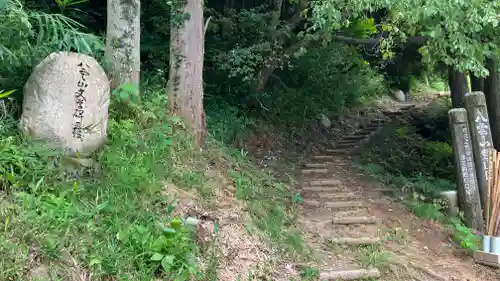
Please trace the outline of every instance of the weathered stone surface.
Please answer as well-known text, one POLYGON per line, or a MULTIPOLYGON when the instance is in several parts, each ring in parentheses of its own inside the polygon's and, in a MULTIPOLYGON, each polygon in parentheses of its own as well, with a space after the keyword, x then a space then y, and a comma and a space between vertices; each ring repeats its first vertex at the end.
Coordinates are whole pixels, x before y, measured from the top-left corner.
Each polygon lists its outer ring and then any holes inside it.
POLYGON ((466 222, 469 227, 483 232, 485 228, 479 193, 472 145, 471 142, 467 112, 464 108, 454 108, 449 111, 450 130, 451 130, 455 164, 457 190, 460 208, 464 211, 464 215, 466 222))
POLYGON ((320 116, 320 121, 323 127, 327 129, 329 129, 331 127, 332 123, 328 117, 326 115, 322 114, 320 116))
POLYGON ((403 91, 399 90, 392 90, 392 95, 396 100, 400 102, 404 102, 406 100, 406 96, 403 91))
POLYGON ((104 71, 95 59, 86 55, 68 52, 51 53, 35 68, 27 82, 24 89, 23 111, 20 126, 23 132, 27 135, 38 139, 42 139, 62 150, 67 156, 87 156, 105 144, 107 136, 108 109, 110 94, 110 88, 108 79, 104 71))

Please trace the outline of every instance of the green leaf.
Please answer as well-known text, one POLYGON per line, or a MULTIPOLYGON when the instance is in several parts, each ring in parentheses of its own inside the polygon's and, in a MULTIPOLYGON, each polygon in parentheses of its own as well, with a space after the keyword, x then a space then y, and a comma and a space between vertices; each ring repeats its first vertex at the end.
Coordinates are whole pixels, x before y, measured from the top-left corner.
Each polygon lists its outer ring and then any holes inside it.
POLYGON ((129 93, 125 91, 121 90, 120 92, 119 90, 119 95, 120 99, 124 100, 128 100, 129 98, 129 93))
POLYGON ((150 248, 152 251, 159 252, 164 248, 167 243, 168 242, 166 237, 165 236, 161 236, 154 240, 155 241, 151 244, 150 248))
POLYGON ((175 256, 170 255, 166 255, 161 261, 161 265, 164 270, 164 271, 168 272, 171 267, 174 263, 175 259, 175 256))
POLYGON ((163 261, 164 255, 160 253, 154 253, 152 257, 151 256, 151 261, 158 261, 162 260, 163 263, 163 261))
POLYGON ((175 234, 176 232, 176 230, 172 228, 167 227, 163 229, 163 232, 166 234, 175 234))
POLYGON ((174 229, 180 229, 182 226, 182 221, 179 219, 175 219, 170 222, 170 226, 174 229))

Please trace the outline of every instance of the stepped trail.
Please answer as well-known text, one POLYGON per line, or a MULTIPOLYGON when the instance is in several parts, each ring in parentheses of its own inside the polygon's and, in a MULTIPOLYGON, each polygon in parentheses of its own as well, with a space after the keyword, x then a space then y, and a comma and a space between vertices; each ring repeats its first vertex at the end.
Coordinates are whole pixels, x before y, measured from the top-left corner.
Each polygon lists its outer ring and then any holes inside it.
POLYGON ((413 109, 415 105, 404 105, 391 112, 384 111, 385 119, 374 120, 362 130, 341 139, 330 149, 323 150, 322 153, 310 156, 310 161, 304 165, 300 171, 300 193, 304 199, 299 225, 306 234, 306 240, 314 252, 315 262, 309 266, 320 269, 320 280, 373 280, 396 281, 443 281, 454 280, 458 281, 475 280, 480 281, 499 280, 500 276, 491 270, 474 264, 471 258, 465 255, 449 242, 445 229, 437 223, 422 220, 414 216, 401 204, 396 202, 384 194, 387 190, 367 178, 353 166, 349 157, 356 153, 356 148, 363 145, 372 135, 376 134, 383 124, 393 118, 407 114, 413 109))

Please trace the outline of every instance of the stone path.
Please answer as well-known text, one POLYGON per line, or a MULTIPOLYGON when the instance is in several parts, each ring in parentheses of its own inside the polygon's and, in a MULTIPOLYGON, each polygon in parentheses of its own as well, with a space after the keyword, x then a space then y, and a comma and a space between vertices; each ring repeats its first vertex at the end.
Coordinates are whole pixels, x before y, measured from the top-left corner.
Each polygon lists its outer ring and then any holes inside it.
MULTIPOLYGON (((302 168, 301 192, 306 210, 302 222, 312 241, 312 246, 316 253, 320 253, 323 264, 319 265, 320 270, 320 280, 372 280, 381 276, 381 272, 377 267, 361 266, 352 253, 362 247, 376 247, 381 242, 380 231, 381 220, 370 212, 368 198, 362 187, 342 175, 342 170, 348 168, 347 157, 379 130, 383 124, 413 108, 411 105, 406 105, 393 112, 383 112, 387 119, 373 120, 368 126, 352 135, 346 136, 337 142, 333 149, 326 150, 320 155, 315 155, 309 163, 302 168), (351 253, 346 255, 346 251, 351 253)), ((370 190, 370 192, 380 192, 383 190, 370 190)))

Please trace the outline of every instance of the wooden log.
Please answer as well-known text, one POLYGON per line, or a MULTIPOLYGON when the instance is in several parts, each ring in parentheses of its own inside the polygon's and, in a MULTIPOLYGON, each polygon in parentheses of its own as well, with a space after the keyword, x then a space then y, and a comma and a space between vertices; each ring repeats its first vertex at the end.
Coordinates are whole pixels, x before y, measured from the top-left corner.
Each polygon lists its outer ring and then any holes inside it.
POLYGON ((304 166, 307 168, 325 168, 329 165, 325 163, 306 163, 304 166))
MULTIPOLYGON (((490 158, 489 160, 490 153, 493 148, 493 143, 485 96, 482 92, 473 92, 465 97, 465 101, 470 129, 477 178, 478 182, 478 188, 482 207, 486 206, 487 195, 488 191, 489 164, 490 158)), ((487 219, 489 215, 485 207, 483 210, 483 217, 487 219)))
POLYGON ((336 186, 341 185, 342 182, 340 180, 332 179, 328 179, 324 180, 314 180, 306 182, 305 185, 314 186, 336 186))
POLYGON ((317 186, 304 186, 303 185, 302 190, 308 192, 327 193, 345 193, 346 191, 347 190, 343 187, 335 187, 317 186))
POLYGON ((468 226, 481 232, 485 230, 477 181, 473 154, 466 109, 460 108, 454 108, 449 111, 450 129, 451 129, 457 179, 457 191, 460 205, 464 212, 466 222, 468 226))
POLYGON ((345 281, 354 280, 358 280, 366 278, 379 278, 381 275, 378 269, 374 268, 369 269, 346 270, 332 271, 324 271, 320 273, 319 280, 338 281, 345 280, 345 281))
POLYGON ((360 196, 358 196, 354 193, 350 193, 340 192, 338 193, 325 193, 318 195, 321 199, 330 200, 351 200, 356 199, 360 196))
POLYGON ((333 224, 341 224, 345 225, 356 224, 375 224, 377 221, 376 217, 372 216, 363 216, 359 217, 344 217, 334 218, 332 221, 333 224))
POLYGON ((337 209, 350 208, 359 208, 366 207, 366 204, 362 201, 340 201, 336 202, 327 202, 323 205, 327 208, 337 209))
POLYGON ((349 135, 351 136, 347 136, 342 139, 346 140, 361 140, 366 138, 368 136, 360 135, 349 135))
POLYGON ((303 174, 323 174, 328 173, 328 169, 321 169, 315 168, 317 169, 304 169, 300 172, 303 174))
POLYGON ((326 153, 331 154, 336 154, 334 155, 342 154, 346 154, 348 151, 348 149, 344 148, 342 149, 330 149, 326 150, 326 153))
POLYGON ((343 245, 354 246, 367 245, 371 245, 380 243, 380 238, 378 237, 362 237, 358 238, 344 237, 346 238, 341 238, 329 239, 330 243, 343 245))
POLYGON ((328 155, 317 155, 313 157, 316 160, 333 160, 335 157, 336 156, 328 155))

